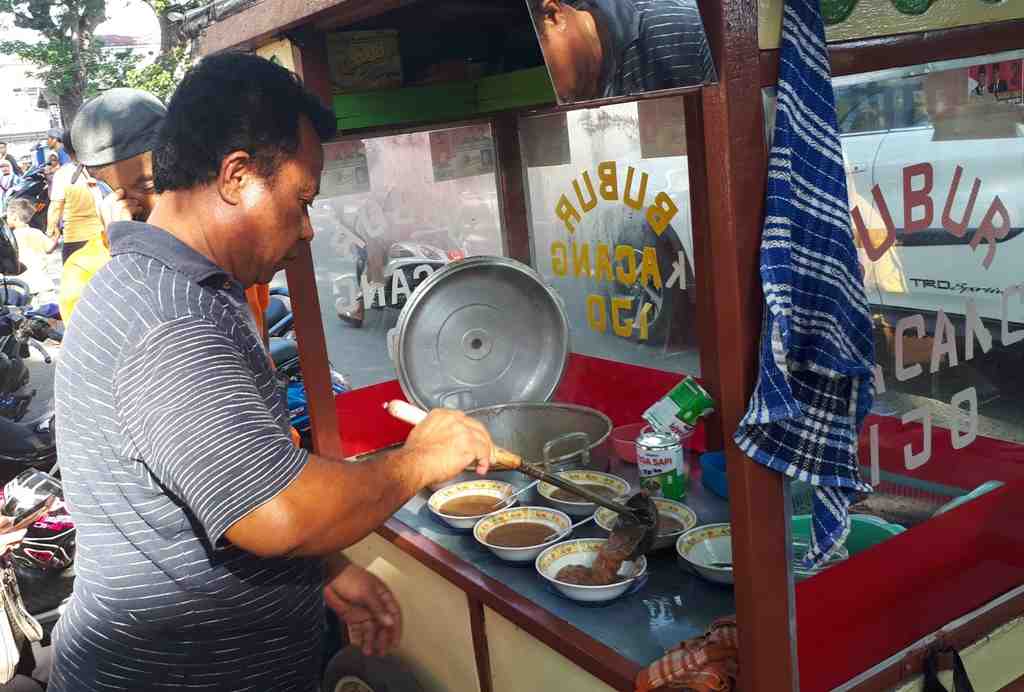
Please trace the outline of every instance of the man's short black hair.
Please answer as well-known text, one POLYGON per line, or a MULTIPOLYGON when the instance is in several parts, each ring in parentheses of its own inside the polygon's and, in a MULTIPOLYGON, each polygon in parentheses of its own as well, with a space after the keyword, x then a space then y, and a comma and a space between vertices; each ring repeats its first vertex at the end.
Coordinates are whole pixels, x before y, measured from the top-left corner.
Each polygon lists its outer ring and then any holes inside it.
POLYGON ((272 177, 279 164, 298 151, 300 115, 308 117, 321 140, 332 138, 337 130, 335 116, 315 95, 302 86, 295 75, 284 68, 260 57, 236 52, 227 52, 205 58, 188 72, 172 96, 153 151, 154 178, 157 192, 195 188, 217 178, 223 158, 233 151, 246 151, 251 155, 260 175, 272 177))

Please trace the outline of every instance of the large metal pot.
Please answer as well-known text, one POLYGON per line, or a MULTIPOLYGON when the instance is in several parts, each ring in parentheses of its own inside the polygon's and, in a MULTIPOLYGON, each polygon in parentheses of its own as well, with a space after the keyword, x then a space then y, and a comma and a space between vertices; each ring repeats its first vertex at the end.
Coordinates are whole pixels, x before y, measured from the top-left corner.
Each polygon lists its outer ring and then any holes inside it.
POLYGON ((520 455, 525 461, 537 463, 547 461, 554 471, 576 468, 585 468, 602 471, 607 470, 609 463, 607 441, 612 429, 611 419, 597 410, 573 404, 539 402, 535 403, 511 403, 469 410, 467 415, 481 422, 488 430, 496 444, 520 455))
MULTIPOLYGON (((606 472, 609 466, 608 438, 612 427, 610 419, 599 411, 578 405, 559 403, 515 403, 487 407, 468 411, 467 415, 481 422, 488 430, 496 444, 520 455, 526 462, 543 463, 546 459, 552 471, 582 468, 606 472)), ((358 455, 356 461, 372 460, 400 448, 400 444, 358 455)), ((448 484, 442 483, 430 487, 435 490, 448 484)))

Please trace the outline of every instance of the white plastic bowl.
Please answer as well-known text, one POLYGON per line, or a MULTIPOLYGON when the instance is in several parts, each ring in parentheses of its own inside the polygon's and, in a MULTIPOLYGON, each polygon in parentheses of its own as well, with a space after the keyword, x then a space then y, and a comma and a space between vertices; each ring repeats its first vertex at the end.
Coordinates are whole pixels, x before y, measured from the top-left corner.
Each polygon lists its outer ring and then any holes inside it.
POLYGON ((607 539, 586 538, 567 541, 548 547, 537 557, 535 565, 539 574, 553 585, 561 593, 571 599, 582 602, 605 602, 617 598, 626 592, 636 580, 646 574, 647 564, 646 558, 642 556, 632 562, 624 562, 619 574, 624 577, 622 581, 607 586, 588 586, 571 584, 557 580, 555 576, 564 567, 571 565, 591 566, 607 539))
POLYGON ((499 558, 511 562, 526 562, 535 560, 544 549, 559 540, 566 538, 572 522, 568 515, 558 510, 540 507, 520 507, 501 510, 479 520, 474 527, 474 536, 478 542, 486 547, 499 558), (551 528, 552 532, 558 534, 553 539, 536 546, 515 548, 498 546, 488 542, 487 538, 491 531, 500 526, 522 522, 541 523, 551 528))
MULTIPOLYGON (((697 525, 697 516, 691 508, 681 502, 664 498, 651 498, 656 506, 658 514, 669 516, 675 519, 682 525, 682 529, 664 534, 660 534, 656 537, 651 550, 661 550, 675 545, 678 536, 697 525)), ((595 516, 595 523, 604 530, 610 533, 617 517, 616 513, 606 508, 598 507, 595 516)))
MULTIPOLYGON (((614 497, 625 495, 630 491, 630 484, 623 479, 608 473, 586 470, 572 470, 560 472, 555 475, 580 485, 600 485, 608 487, 614 492, 614 497)), ((560 488, 542 481, 537 488, 538 493, 553 507, 573 516, 588 516, 594 513, 597 507, 594 503, 583 501, 578 502, 556 499, 551 496, 560 488)))
POLYGON ((731 528, 730 523, 716 523, 695 527, 681 534, 676 541, 676 549, 679 557, 696 570, 701 576, 710 581, 722 584, 734 584, 732 564, 731 528), (714 566, 714 563, 725 563, 729 566, 714 566))
MULTIPOLYGON (((428 507, 433 514, 450 526, 457 529, 472 529, 477 521, 491 513, 474 516, 457 516, 445 514, 440 511, 441 507, 451 500, 460 497, 474 495, 483 495, 492 496, 497 500, 507 499, 514 491, 514 486, 507 482, 491 480, 474 480, 457 483, 443 488, 433 493, 428 501, 428 507)), ((494 511, 499 511, 507 506, 504 505, 494 511)), ((515 504, 516 500, 512 500, 511 505, 515 504)))

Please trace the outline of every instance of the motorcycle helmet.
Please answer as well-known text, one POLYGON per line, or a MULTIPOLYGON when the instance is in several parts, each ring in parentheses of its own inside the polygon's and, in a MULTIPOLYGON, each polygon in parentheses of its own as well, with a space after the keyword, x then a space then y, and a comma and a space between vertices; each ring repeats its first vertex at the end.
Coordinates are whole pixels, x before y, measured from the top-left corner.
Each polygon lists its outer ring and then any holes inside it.
POLYGON ((16 526, 22 516, 27 520, 48 502, 56 498, 58 504, 28 527, 25 537, 14 548, 11 553, 16 563, 25 568, 41 572, 63 571, 72 564, 76 549, 76 529, 64 504, 60 481, 52 475, 33 469, 27 469, 6 484, 3 489, 3 500, 0 506, 0 513, 13 519, 16 526))
POLYGON ((37 571, 50 572, 62 571, 70 566, 73 562, 76 550, 76 529, 65 506, 61 505, 30 526, 25 537, 12 551, 13 559, 23 567, 37 571))

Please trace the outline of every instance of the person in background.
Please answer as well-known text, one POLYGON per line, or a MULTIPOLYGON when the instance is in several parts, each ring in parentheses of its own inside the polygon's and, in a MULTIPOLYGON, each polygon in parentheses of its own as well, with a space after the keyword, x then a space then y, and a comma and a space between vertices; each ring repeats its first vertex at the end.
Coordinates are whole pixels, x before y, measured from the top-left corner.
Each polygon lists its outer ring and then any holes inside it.
POLYGON ((96 180, 103 194, 98 210, 101 222, 101 229, 66 259, 61 278, 59 304, 63 321, 68 322, 82 292, 93 276, 110 259, 109 238, 102 232, 102 226, 118 220, 145 220, 152 209, 156 196, 153 179, 152 146, 167 109, 155 96, 141 90, 118 88, 109 90, 88 102, 81 108, 72 125, 71 136, 78 162, 85 168, 85 173, 96 180))
POLYGON ((6 142, 0 141, 0 159, 8 161, 11 165, 13 172, 18 175, 21 175, 25 172, 13 156, 7 152, 7 148, 8 146, 6 142))
POLYGON ((18 159, 18 162, 21 166, 21 170, 22 174, 30 172, 28 171, 32 169, 32 157, 27 154, 18 159))
POLYGON ((56 128, 51 128, 47 133, 46 147, 37 146, 36 151, 36 161, 37 165, 44 165, 48 164, 50 154, 57 155, 58 167, 70 161, 70 157, 63 149, 63 130, 56 128))
POLYGON ((693 86, 715 81, 716 73, 696 0, 529 0, 535 27, 554 87, 561 103, 605 97, 621 96, 677 87, 693 86))
POLYGON ((6 159, 0 159, 0 203, 5 202, 8 195, 11 192, 21 179, 10 162, 6 159))
POLYGON ((53 178, 61 166, 59 157, 56 151, 52 151, 48 154, 46 163, 44 167, 44 171, 47 183, 47 189, 52 189, 53 182, 53 178))
POLYGON ((18 259, 26 268, 18 277, 28 284, 37 304, 57 303, 57 296, 53 280, 47 270, 47 256, 55 250, 57 243, 49 238, 41 231, 30 226, 29 222, 36 212, 31 202, 25 199, 12 199, 8 205, 6 211, 6 219, 7 225, 14 235, 18 248, 18 259))
POLYGON ((54 174, 50 190, 50 203, 48 211, 47 234, 55 241, 63 235, 62 262, 66 263, 72 254, 86 245, 88 241, 100 235, 104 229, 99 210, 103 195, 97 182, 76 159, 72 135, 66 132, 63 139, 64 148, 71 160, 54 174))

